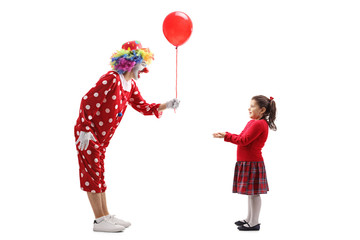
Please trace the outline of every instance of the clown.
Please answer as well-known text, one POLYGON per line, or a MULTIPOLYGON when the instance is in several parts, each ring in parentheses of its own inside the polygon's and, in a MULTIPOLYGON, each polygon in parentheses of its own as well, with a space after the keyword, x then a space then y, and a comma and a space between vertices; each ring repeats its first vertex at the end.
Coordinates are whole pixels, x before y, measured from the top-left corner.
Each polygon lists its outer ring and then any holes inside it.
POLYGON ((94 223, 93 231, 116 232, 122 231, 131 225, 130 223, 117 218, 113 215, 109 215, 106 203, 106 199, 105 192, 107 187, 104 178, 104 162, 106 149, 119 124, 124 116, 128 104, 143 115, 154 115, 158 118, 160 118, 164 109, 176 109, 179 105, 179 101, 175 99, 162 104, 148 103, 143 99, 134 80, 140 79, 140 74, 148 72, 146 66, 150 64, 153 59, 153 55, 148 48, 142 48, 141 43, 137 41, 133 41, 123 44, 122 49, 112 55, 110 64, 113 70, 103 75, 94 87, 89 90, 82 99, 78 118, 74 130, 78 155, 80 182, 81 190, 86 191, 96 219, 94 223))

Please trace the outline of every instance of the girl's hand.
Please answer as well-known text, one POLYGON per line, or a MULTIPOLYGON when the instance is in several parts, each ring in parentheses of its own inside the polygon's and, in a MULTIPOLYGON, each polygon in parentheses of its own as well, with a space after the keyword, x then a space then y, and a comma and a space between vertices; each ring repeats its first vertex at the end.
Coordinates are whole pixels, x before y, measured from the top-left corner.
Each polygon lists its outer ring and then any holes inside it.
POLYGON ((226 134, 227 133, 213 133, 213 137, 216 138, 224 138, 226 134))

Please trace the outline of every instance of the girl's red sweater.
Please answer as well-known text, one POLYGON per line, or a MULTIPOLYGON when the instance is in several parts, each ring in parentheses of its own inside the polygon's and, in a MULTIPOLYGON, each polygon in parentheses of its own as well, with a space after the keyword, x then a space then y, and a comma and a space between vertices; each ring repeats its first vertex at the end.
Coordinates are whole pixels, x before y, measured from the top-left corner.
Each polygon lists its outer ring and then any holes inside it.
POLYGON ((263 162, 262 151, 261 151, 264 146, 268 136, 268 130, 269 128, 266 120, 262 119, 263 120, 250 120, 247 124, 243 131, 238 135, 227 132, 225 136, 224 141, 233 143, 238 145, 237 152, 237 161, 258 162, 263 162))

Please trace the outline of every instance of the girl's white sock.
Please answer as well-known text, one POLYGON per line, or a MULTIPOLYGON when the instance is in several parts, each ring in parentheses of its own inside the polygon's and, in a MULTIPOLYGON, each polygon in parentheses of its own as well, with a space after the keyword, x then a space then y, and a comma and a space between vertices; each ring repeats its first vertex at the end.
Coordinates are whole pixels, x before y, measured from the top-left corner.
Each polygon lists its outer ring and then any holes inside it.
POLYGON ((260 195, 253 195, 250 197, 251 205, 251 217, 249 223, 252 226, 259 224, 259 216, 261 208, 261 199, 260 195))

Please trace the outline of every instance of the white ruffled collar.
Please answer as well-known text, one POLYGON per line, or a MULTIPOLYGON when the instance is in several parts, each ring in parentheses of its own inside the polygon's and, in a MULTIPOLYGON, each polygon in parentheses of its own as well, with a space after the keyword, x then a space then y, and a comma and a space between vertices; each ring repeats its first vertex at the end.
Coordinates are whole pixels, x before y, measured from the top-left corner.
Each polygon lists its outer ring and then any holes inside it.
POLYGON ((126 80, 123 75, 124 74, 119 74, 123 90, 129 92, 131 91, 132 83, 131 79, 130 81, 126 81, 126 80))

